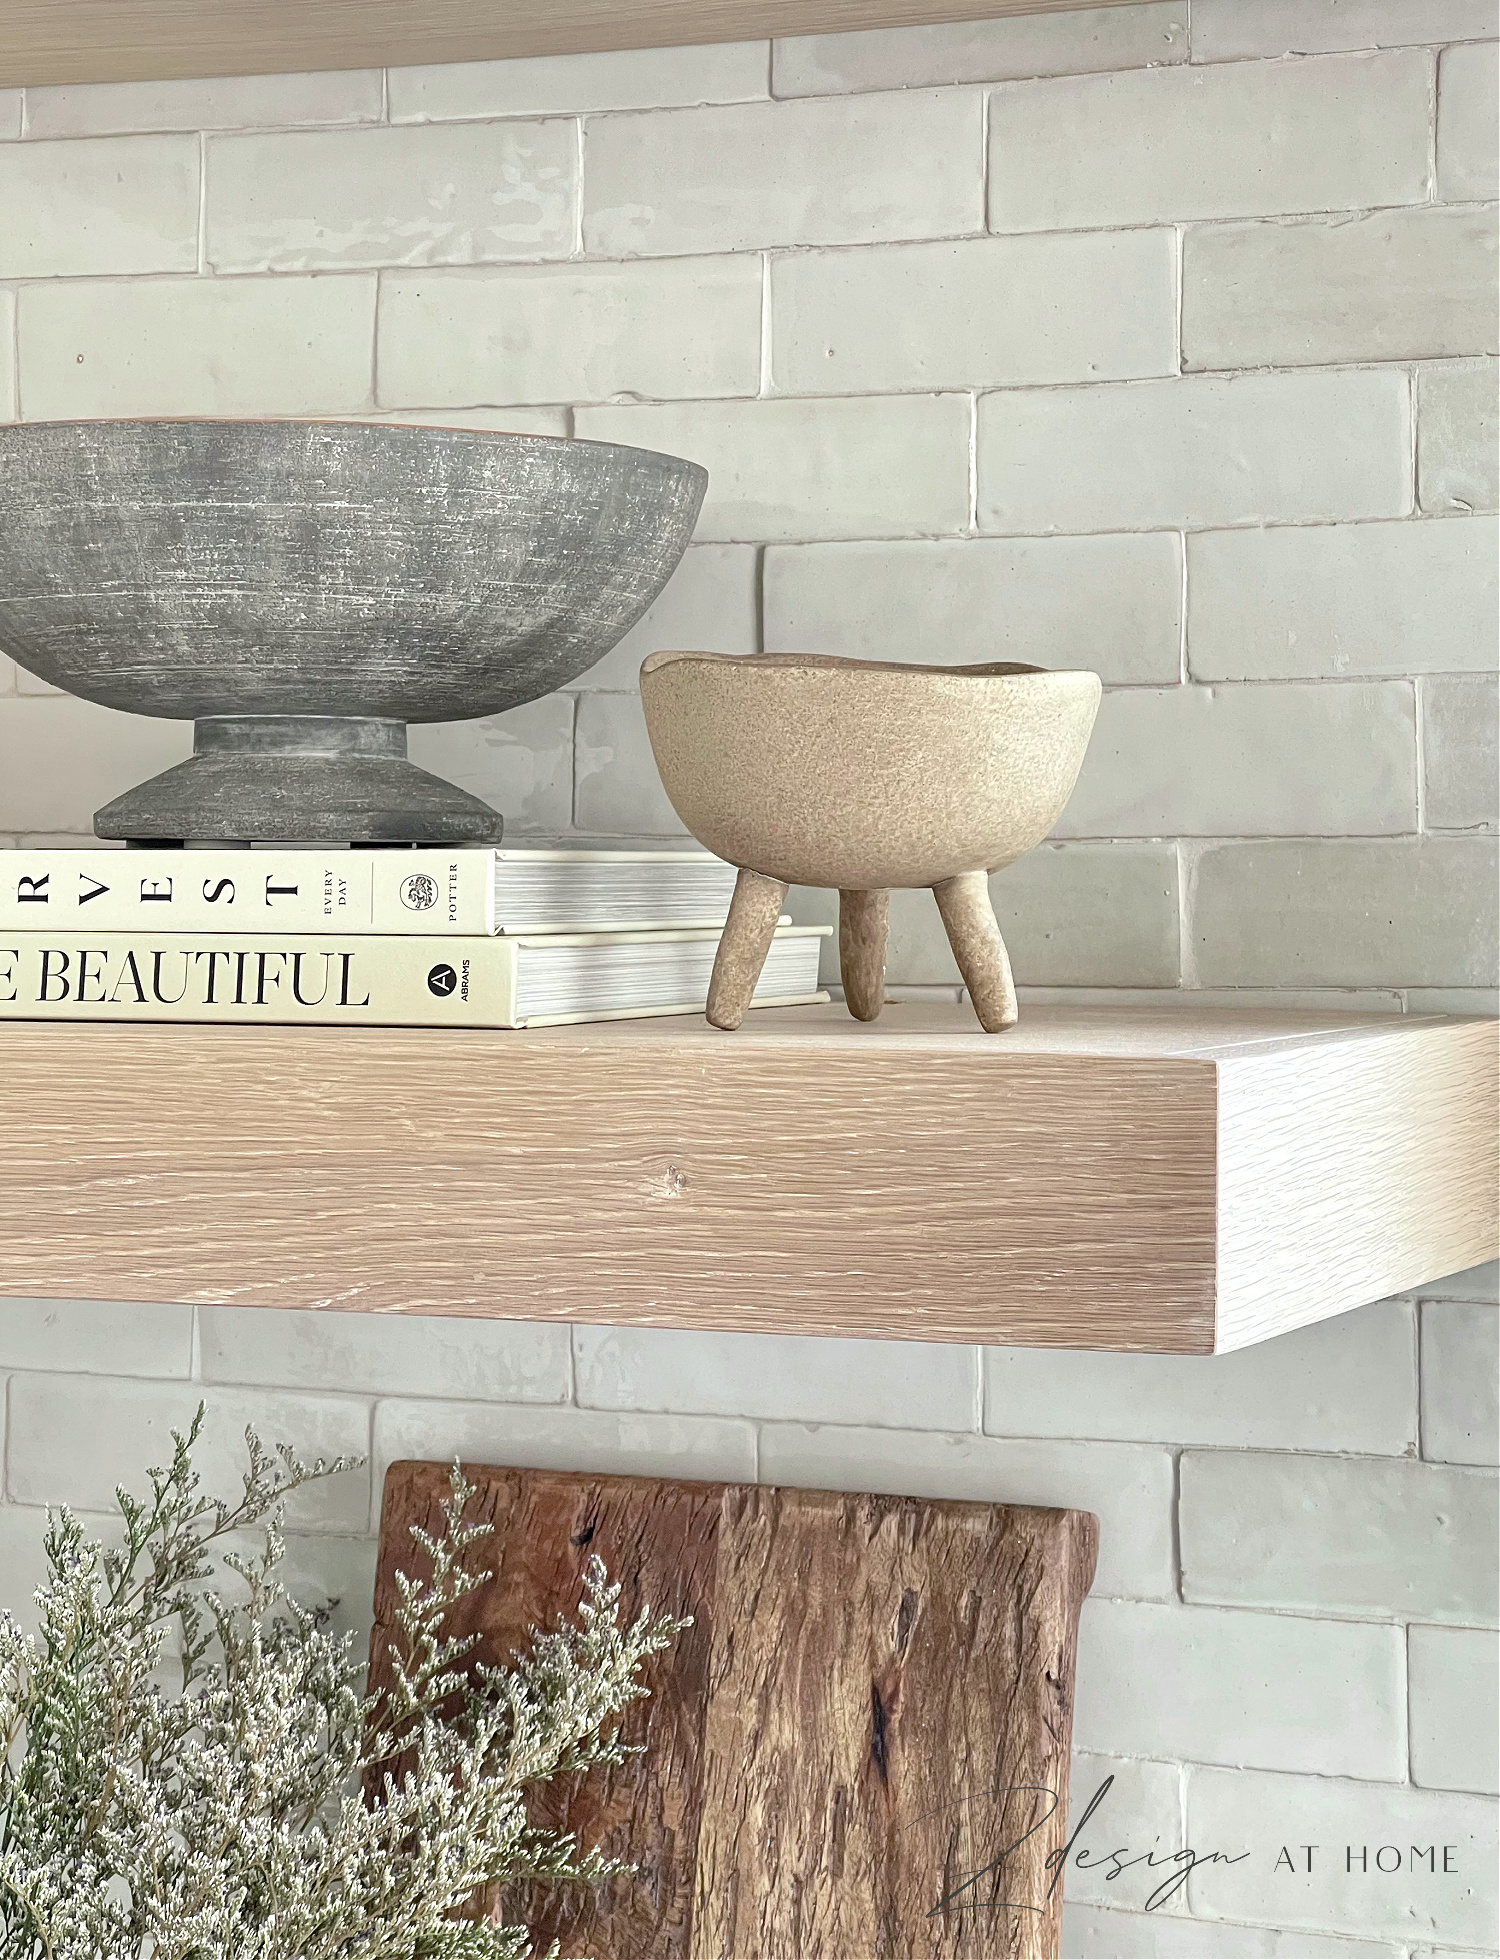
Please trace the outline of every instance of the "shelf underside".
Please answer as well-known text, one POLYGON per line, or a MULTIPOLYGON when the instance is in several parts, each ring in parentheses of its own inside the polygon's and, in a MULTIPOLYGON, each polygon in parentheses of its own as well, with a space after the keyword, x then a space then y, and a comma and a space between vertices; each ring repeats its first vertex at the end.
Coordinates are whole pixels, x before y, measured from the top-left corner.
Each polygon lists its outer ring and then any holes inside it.
POLYGON ((0 39, 0 87, 295 72, 451 62, 760 39, 1128 4, 1130 0, 551 0, 540 6, 529 0, 365 0, 6 0, 0 39))
POLYGON ((1183 1352, 1238 1347, 1496 1256, 1495 1024, 1430 1018, 1031 1007, 1012 1034, 984 1037, 962 1010, 902 1003, 864 1027, 836 1007, 761 1011, 733 1036, 681 1018, 509 1034, 12 1024, 0 1031, 6 1110, 0 1134, 0 1294, 189 1301, 1183 1352))

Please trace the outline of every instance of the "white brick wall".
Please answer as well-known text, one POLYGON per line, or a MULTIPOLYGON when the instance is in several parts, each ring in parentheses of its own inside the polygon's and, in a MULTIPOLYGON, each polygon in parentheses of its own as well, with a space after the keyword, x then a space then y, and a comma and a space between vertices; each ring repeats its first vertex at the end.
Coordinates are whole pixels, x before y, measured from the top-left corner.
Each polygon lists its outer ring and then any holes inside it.
POLYGON ((1183 240, 1183 363, 1193 370, 1315 364, 1332 361, 1436 358, 1485 348, 1494 341, 1495 232, 1492 213, 1480 208, 1418 207, 1355 218, 1320 218, 1260 224, 1191 227, 1183 240))
POLYGON ((1497 157, 1493 134, 1497 110, 1497 72, 1493 48, 1483 43, 1445 50, 1440 60, 1437 135, 1437 188, 1442 198, 1495 198, 1497 194, 1497 157))
POLYGON ((1285 1926, 1402 1938, 1411 1952, 1494 1952, 1493 1874, 1496 1862, 1496 1810, 1493 1801, 1388 1784, 1336 1782, 1327 1775, 1247 1775, 1194 1767, 1187 1777, 1187 1823, 1190 1843, 1227 1849, 1244 1844, 1247 1815, 1263 1819, 1262 1846, 1243 1862, 1197 1868, 1188 1885, 1193 1910, 1206 1918, 1265 1919, 1271 1906, 1285 1926), (1312 1871, 1276 1872, 1274 1861, 1284 1845, 1299 1859, 1309 1842, 1315 1846, 1312 1871), (1382 1873, 1376 1866, 1380 1848, 1400 1846, 1400 1869, 1382 1873), (1409 1854, 1436 1845, 1436 1873, 1409 1854), (1453 1845, 1451 1876, 1442 1871, 1443 1845, 1453 1845))
POLYGON ((1419 1785, 1500 1795, 1500 1765, 1497 1761, 1497 1737, 1500 1733, 1500 1709, 1497 1705, 1497 1680, 1500 1676, 1500 1643, 1491 1630, 1413 1625, 1409 1634, 1412 1780, 1419 1785))
MULTIPOLYGON (((1406 1752, 1402 1634, 1396 1627, 1100 1598, 1096 1592, 1083 1609, 1076 1694, 1075 1741, 1078 1746, 1132 1756, 1162 1755, 1249 1768, 1277 1767, 1381 1781, 1403 1774, 1406 1752)), ((1188 1839, 1209 1849, 1216 1840, 1188 1839)))
POLYGON ((379 70, 128 83, 110 87, 42 86, 26 91, 26 133, 32 137, 94 136, 149 131, 205 131, 263 126, 278 128, 378 123, 382 119, 383 79, 379 70))
POLYGON ((980 529, 991 532, 1174 529, 1262 523, 1310 523, 1403 515, 1411 506, 1407 376, 1390 369, 1178 379, 1080 389, 1033 390, 982 395, 978 405, 978 512, 980 529))
POLYGON ((372 275, 317 278, 60 282, 22 286, 19 295, 18 343, 22 414, 31 420, 118 416, 287 414, 348 413, 370 404, 376 282, 372 275))
POLYGON ((1176 372, 1176 264, 1170 230, 1002 238, 873 247, 842 252, 777 254, 770 259, 770 363, 772 388, 790 394, 860 393, 917 386, 935 389, 1135 378, 1176 372), (909 304, 914 291, 924 297, 920 309, 909 304))
POLYGON ((1327 1607, 1349 1614, 1475 1625, 1496 1624, 1496 1579, 1490 1563, 1497 1536, 1495 1480, 1484 1472, 1401 1458, 1378 1463, 1310 1453, 1186 1452, 1180 1466, 1181 1554, 1184 1598, 1226 1604, 1242 1602, 1306 1614, 1327 1607))
POLYGON ((542 58, 391 69, 388 80, 390 118, 393 122, 458 120, 690 106, 760 99, 768 94, 769 63, 766 43, 748 42, 658 50, 623 50, 562 59, 542 58))
POLYGON ((1013 79, 1120 69, 1186 60, 1188 39, 1186 4, 1140 4, 1127 9, 1087 9, 1064 14, 945 24, 930 28, 847 33, 782 39, 773 48, 773 91, 781 97, 1013 79))
POLYGON ((904 659, 940 663, 1032 658, 1045 646, 1049 664, 1093 668, 1109 684, 1176 682, 1180 675, 1183 579, 1180 538, 1168 531, 1124 535, 770 547, 764 563, 764 630, 767 646, 806 646, 858 657, 886 657, 897 647, 904 659))
POLYGON ((376 394, 382 402, 452 403, 600 400, 631 393, 667 399, 756 394, 759 386, 763 272, 751 255, 716 258, 519 268, 500 272, 393 273, 383 281, 376 394))
MULTIPOLYGON (((1495 4, 1480 0, 1155 0, 1143 5, 758 43, 372 72, 0 92, 0 419, 163 414, 386 416, 642 442, 702 459, 714 478, 697 545, 629 639, 559 695, 487 722, 414 730, 413 755, 503 806, 514 828, 676 834, 641 727, 635 673, 655 646, 809 648, 933 661, 1009 658, 1096 669, 1108 691, 1081 786, 1053 841, 993 882, 1021 981, 1035 998, 1287 1002, 1494 1011, 1496 805, 1495 4)), ((100 1511, 204 1395, 215 1411, 206 1468, 227 1478, 244 1421, 310 1449, 371 1451, 373 1468, 310 1498, 291 1542, 295 1571, 354 1628, 367 1620, 382 1466, 407 1454, 1083 1505, 1104 1527, 1079 1676, 1075 1806, 1114 1775, 1092 1848, 1241 1853, 1149 1914, 1144 1871, 1074 1864, 1064 1952, 1105 1956, 1494 1954, 1492 1812, 1496 1279, 1493 1266, 1233 1356, 1207 1360, 30 1300, 0 1304, 0 1603, 27 1610, 46 1502, 100 1511), (1346 1846, 1456 1844, 1458 1873, 1346 1871, 1346 1846), (1281 1843, 1325 1847, 1312 1874, 1275 1865, 1281 1843)), ((0 658, 0 837, 84 841, 97 804, 186 751, 187 731, 58 698, 0 658)), ((893 903, 892 989, 957 997, 959 980, 928 895, 893 903)), ((797 917, 829 918, 827 894, 793 893, 797 917)))
POLYGON ((1428 365, 1418 369, 1418 493, 1421 510, 1436 513, 1495 509, 1497 499, 1497 451, 1500 447, 1496 408, 1497 378, 1495 361, 1428 365))
POLYGON ((985 99, 978 90, 887 94, 601 117, 586 129, 583 237, 587 250, 605 256, 714 252, 767 246, 830 245, 982 232, 984 228, 983 144, 985 99))
POLYGON ((1167 67, 1003 86, 994 93, 989 164, 992 221, 999 229, 1044 230, 1297 213, 1419 203, 1427 197, 1432 56, 1417 50, 1301 62, 1167 67))
POLYGON ((1196 679, 1335 678, 1430 671, 1485 671, 1493 668, 1497 551, 1493 520, 1318 525, 1201 532, 1188 538, 1188 637, 1190 670, 1196 679))
POLYGON ((200 144, 192 135, 144 135, 88 141, 7 145, 0 149, 0 279, 190 271, 198 265, 200 144))
POLYGON ((576 434, 587 439, 633 443, 683 455, 708 467, 711 481, 696 535, 704 540, 780 540, 906 537, 916 534, 955 534, 968 529, 971 504, 969 457, 971 403, 965 395, 953 393, 805 400, 753 400, 643 406, 580 407, 575 415, 576 434))
POLYGON ((205 147, 204 217, 206 262, 218 272, 480 263, 495 260, 567 257, 575 240, 577 189, 577 125, 561 118, 553 121, 214 136, 205 147))
POLYGON ((1248 8, 1241 0, 1194 0, 1192 15, 1192 51, 1194 60, 1206 62, 1288 54, 1309 54, 1461 41, 1494 36, 1495 18, 1489 0, 1257 0, 1248 8))

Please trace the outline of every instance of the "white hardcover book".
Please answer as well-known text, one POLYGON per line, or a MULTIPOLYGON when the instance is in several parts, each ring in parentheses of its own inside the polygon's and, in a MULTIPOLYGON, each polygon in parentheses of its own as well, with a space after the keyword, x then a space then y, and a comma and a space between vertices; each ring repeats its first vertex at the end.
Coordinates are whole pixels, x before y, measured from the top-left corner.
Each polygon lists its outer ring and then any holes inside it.
MULTIPOLYGON (((718 940, 717 931, 476 937, 333 935, 130 933, 0 933, 0 1018, 499 1028, 703 1011, 718 940)), ((819 948, 831 927, 787 927, 776 930, 753 1005, 798 1004, 828 999, 818 988, 819 948)))
POLYGON ((8 849, 0 852, 0 931, 253 933, 277 936, 322 933, 453 935, 719 928, 727 916, 735 869, 698 848, 620 849, 565 846, 455 849, 8 849))

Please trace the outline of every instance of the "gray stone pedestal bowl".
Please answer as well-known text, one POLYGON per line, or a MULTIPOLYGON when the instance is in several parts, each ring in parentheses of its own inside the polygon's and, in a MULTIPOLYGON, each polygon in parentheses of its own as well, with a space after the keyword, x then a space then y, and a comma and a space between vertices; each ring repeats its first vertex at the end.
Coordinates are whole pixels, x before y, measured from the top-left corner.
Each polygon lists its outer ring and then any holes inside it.
POLYGON ((708 477, 695 463, 618 445, 437 427, 347 423, 172 420, 56 423, 0 427, 0 648, 32 673, 74 694, 124 711, 196 721, 194 756, 99 810, 97 835, 153 844, 189 840, 471 844, 498 841, 503 819, 490 806, 406 760, 406 723, 483 717, 537 698, 584 673, 635 623, 675 569, 695 525, 708 477))

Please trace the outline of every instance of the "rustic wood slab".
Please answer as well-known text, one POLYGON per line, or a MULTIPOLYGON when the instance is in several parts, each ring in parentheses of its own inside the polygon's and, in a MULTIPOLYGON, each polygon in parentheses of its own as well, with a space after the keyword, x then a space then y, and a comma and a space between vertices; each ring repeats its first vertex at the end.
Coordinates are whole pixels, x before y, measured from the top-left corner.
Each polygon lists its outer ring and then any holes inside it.
POLYGON ((730 1036, 691 1016, 512 1033, 23 1023, 1 1025, 0 1295, 305 1307, 1193 1353, 1240 1347, 1496 1257, 1496 1023, 1428 1017, 1288 1011, 1027 1006, 1016 1029, 986 1036, 967 1007, 891 1002, 876 1023, 858 1023, 840 1005, 758 1011, 730 1036))
MULTIPOLYGON (((586 1559, 597 1553, 622 1585, 626 1616, 645 1606, 693 1615, 694 1626, 650 1666, 651 1698, 634 1706, 624 1728, 645 1754, 550 1788, 537 1814, 639 1867, 598 1890, 530 1887, 505 1901, 511 1917, 595 1960, 1056 1960, 1063 1889, 1046 1860, 1064 1845, 1078 1611, 1093 1576, 1098 1524, 1087 1512, 465 1465, 496 1535, 476 1551, 500 1575, 466 1601, 454 1629, 480 1635, 479 1658, 502 1661, 526 1642, 527 1630, 575 1609, 586 1559)), ((438 1528, 449 1467, 405 1461, 386 1473, 371 1671, 378 1681, 399 1569, 420 1570, 409 1527, 438 1528)))

